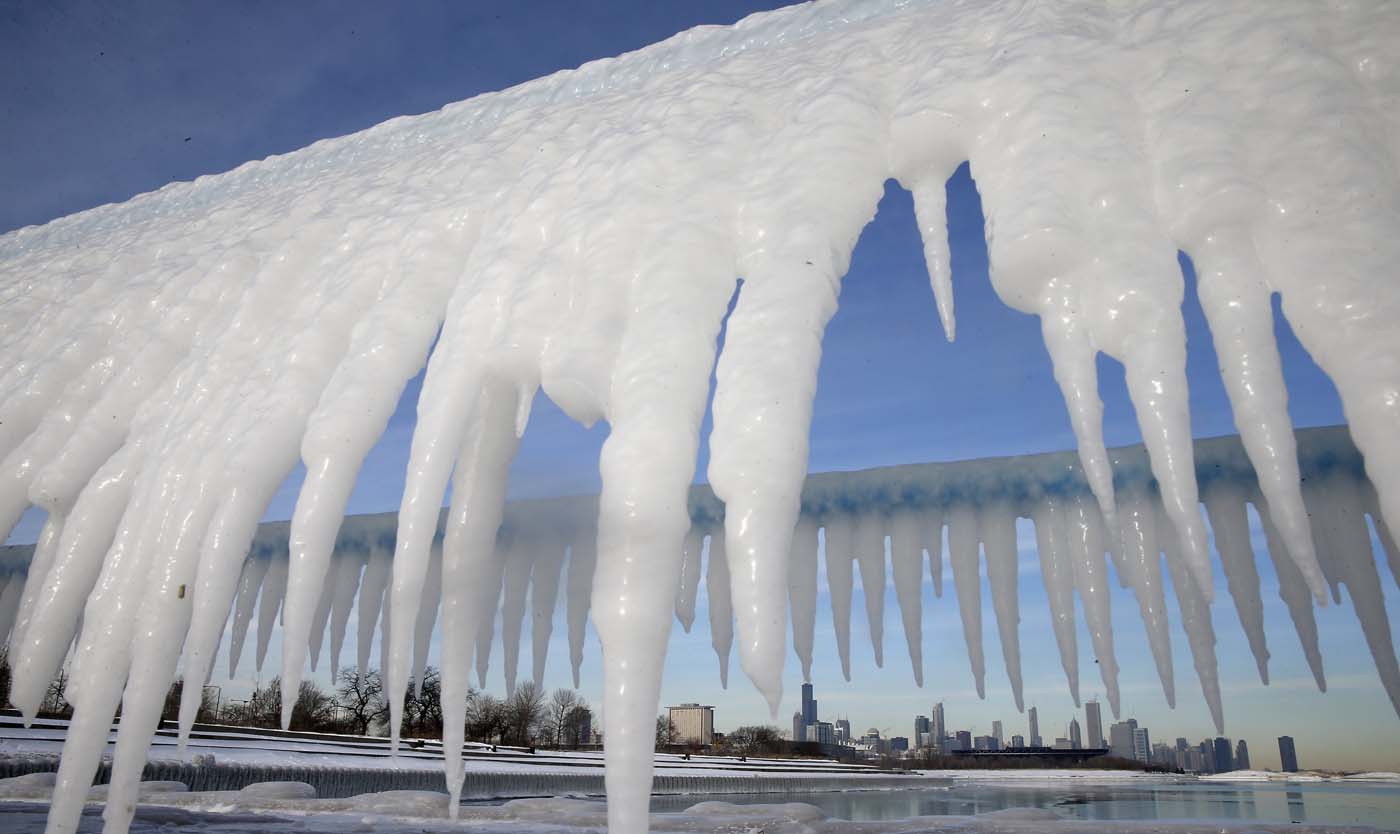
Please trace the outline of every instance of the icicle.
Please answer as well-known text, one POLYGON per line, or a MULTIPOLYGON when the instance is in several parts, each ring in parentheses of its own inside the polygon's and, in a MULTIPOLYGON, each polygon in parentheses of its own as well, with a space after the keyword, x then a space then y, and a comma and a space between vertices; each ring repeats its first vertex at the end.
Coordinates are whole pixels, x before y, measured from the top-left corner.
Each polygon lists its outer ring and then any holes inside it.
POLYGON ((998 502, 984 505, 978 511, 978 528, 986 558, 987 572, 1004 660, 1018 712, 1023 712, 1021 656, 1019 638, 1018 564, 1019 555, 1016 534, 1016 512, 1008 503, 998 502))
MULTIPOLYGON (((459 451, 453 476, 453 492, 442 543, 442 634, 441 705, 444 723, 443 740, 445 778, 450 797, 449 814, 457 817, 464 776, 462 757, 471 660, 484 623, 488 647, 503 564, 498 556, 496 542, 501 519, 509 467, 519 444, 514 430, 516 390, 500 382, 488 381, 479 393, 478 408, 459 451)), ((580 544, 575 542, 569 580, 571 604, 580 586, 574 572, 578 569, 580 544)))
POLYGON ((1119 717, 1119 691, 1117 677, 1118 669, 1114 652, 1110 607, 1110 591, 1108 587, 1102 532, 1102 522, 1096 508, 1092 506, 1082 497, 1077 497, 1069 504, 1067 521, 1068 549, 1073 567, 1075 586, 1082 604, 1086 621, 1092 640, 1095 655, 1113 716, 1119 717))
POLYGON ((334 578, 332 612, 330 628, 330 654, 332 681, 339 681, 342 650, 352 608, 360 586, 362 573, 368 562, 368 551, 357 550, 349 553, 342 552, 335 562, 336 570, 334 578))
POLYGON ((925 510, 923 514, 922 536, 924 544, 924 552, 927 556, 930 576, 932 581, 935 597, 941 598, 943 590, 943 576, 944 572, 943 561, 944 543, 943 520, 942 516, 930 510, 925 510))
POLYGON ((946 203, 946 184, 950 171, 935 168, 933 172, 914 179, 911 190, 913 195, 917 222, 921 233, 924 257, 940 320, 947 340, 953 342, 956 332, 956 326, 951 278, 951 268, 947 230, 946 203))
POLYGON ((501 599, 501 639, 504 675, 507 697, 514 693, 518 671, 519 651, 531 572, 538 554, 539 542, 525 538, 517 532, 507 550, 501 599))
POLYGON ((1271 517, 1267 500, 1260 496, 1254 496, 1260 524, 1266 536, 1267 547, 1279 584, 1279 596, 1284 602, 1288 610, 1319 691, 1325 692, 1327 688, 1321 653, 1319 648, 1317 627, 1309 588, 1301 572, 1286 550, 1281 537, 1271 517))
POLYGON ((854 541, 856 561, 859 566, 870 637, 876 668, 883 668, 884 599, 886 591, 885 520, 883 514, 868 512, 857 517, 854 530, 854 541))
MULTIPOLYGON (((257 642, 255 660, 255 668, 260 676, 271 638, 273 627, 276 623, 287 588, 288 565, 286 561, 278 555, 274 555, 269 561, 269 568, 263 582, 258 608, 257 642)), ((286 710, 289 718, 291 710, 286 710)))
POLYGON ((1146 630, 1150 648, 1168 706, 1175 708, 1174 675, 1169 626, 1161 573, 1161 548, 1156 527, 1156 514, 1150 499, 1139 488, 1119 493, 1119 516, 1122 527, 1121 539, 1123 544, 1121 555, 1124 576, 1134 591, 1146 630))
MULTIPOLYGON (((922 632, 922 604, 923 556, 920 537, 920 517, 911 511, 905 510, 896 513, 890 521, 890 548, 892 573, 913 673, 916 685, 923 686, 922 632)), ((804 663, 804 669, 810 668, 810 641, 804 663)), ((815 592, 815 565, 813 561, 813 595, 815 592)))
POLYGON ((1231 595, 1255 660, 1262 684, 1268 685, 1268 660, 1270 656, 1266 643, 1263 619, 1263 605, 1260 593, 1260 583, 1250 538, 1245 505, 1247 496, 1243 489, 1233 485, 1213 484, 1203 497, 1231 595))
MULTIPOLYGON (((64 519, 58 515, 47 519, 36 544, 17 609, 16 620, 9 644, 13 667, 13 684, 9 699, 24 714, 26 725, 35 717, 44 693, 58 668, 75 634, 79 606, 61 607, 68 600, 53 592, 65 590, 47 579, 61 545, 64 519), (68 639, 63 641, 50 639, 49 619, 59 620, 60 633, 67 633, 68 639)), ((95 554, 82 564, 95 575, 101 564, 95 554)))
POLYGON ((244 563, 238 585, 236 601, 231 624, 229 656, 229 678, 235 677, 243 646, 252 619, 252 615, 264 578, 269 570, 270 560, 266 558, 248 558, 244 563))
POLYGON ((791 610, 794 650, 802 665, 804 682, 810 682, 816 615, 818 545, 818 523, 809 516, 803 515, 798 521, 793 537, 792 553, 790 561, 789 598, 791 610))
POLYGON ((433 632, 437 621, 442 592, 442 548, 440 542, 435 542, 430 549, 430 562, 425 578, 423 596, 415 621, 412 678, 414 685, 415 697, 421 697, 423 681, 433 632))
MULTIPOLYGON (((582 661, 587 619, 591 600, 591 589, 596 563, 596 531, 585 528, 575 540, 570 550, 567 583, 567 609, 570 658, 574 687, 578 689, 580 668, 582 661)), ((697 563, 703 540, 702 536, 696 546, 697 563)))
POLYGON ((823 549, 825 570, 830 598, 834 631, 844 679, 849 682, 851 678, 850 655, 850 624, 854 577, 851 522, 846 517, 826 518, 823 525, 823 549))
POLYGON ((1245 234, 1220 232, 1208 235, 1191 251, 1197 272, 1197 291, 1208 322, 1242 442, 1257 475, 1260 489, 1273 507, 1286 549, 1283 553, 1294 561, 1320 605, 1327 603, 1326 584, 1318 563, 1301 494, 1297 450, 1287 409, 1287 390, 1273 333, 1273 320, 1269 290, 1262 280, 1262 268, 1245 234))
POLYGON ((537 690, 543 692, 543 682, 551 635, 553 631, 554 612, 557 605, 564 553, 564 545, 551 537, 537 556, 531 573, 531 596, 532 618, 531 632, 532 646, 532 680, 537 690))
POLYGON ((479 686, 485 688, 498 615, 501 611, 504 594, 505 571, 509 558, 508 543, 498 538, 494 550, 494 554, 485 571, 483 592, 484 600, 478 611, 478 621, 474 630, 475 638, 474 658, 479 686))
POLYGON ((1076 708, 1080 707, 1078 656, 1074 596, 1074 570, 1063 513, 1058 498, 1047 495, 1036 503, 1031 516, 1036 530, 1038 557, 1051 615, 1051 622, 1071 695, 1076 708))
MULTIPOLYGON (((1216 638, 1212 623, 1209 604, 1201 593, 1180 552, 1180 544, 1176 537, 1168 535, 1159 537, 1175 593, 1183 629, 1187 636, 1194 667, 1217 732, 1223 736, 1225 729, 1217 660, 1215 650, 1216 638)), ((1154 501, 1157 526, 1164 527, 1170 523, 1160 505, 1154 501)))
MULTIPOLYGON (((322 586, 317 605, 311 621, 307 655, 312 673, 317 670, 322 650, 333 601, 336 568, 332 565, 322 586)), ((286 604, 284 600, 284 633, 285 635, 286 604)))
POLYGON ((1345 585, 1383 685, 1396 712, 1400 716, 1400 665, 1397 661, 1392 634, 1364 516, 1363 497, 1353 477, 1332 475, 1308 480, 1304 486, 1304 496, 1315 519, 1320 519, 1323 531, 1333 545, 1331 555, 1341 582, 1345 585))
POLYGON ((978 525, 975 510, 968 505, 960 504, 953 507, 947 515, 949 555, 968 654, 979 698, 985 698, 985 663, 982 638, 981 583, 978 556, 978 525))
POLYGON ((727 689, 729 662, 734 636, 732 606, 730 593, 731 583, 724 537, 717 532, 708 537, 706 578, 709 624, 713 648, 718 658, 721 686, 727 689))
POLYGON ((0 575, 0 644, 8 641, 19 606, 24 583, 24 576, 18 573, 11 573, 7 575, 0 575))
POLYGON ((361 675, 369 673, 372 643, 385 604, 386 590, 392 568, 392 554, 386 547, 376 546, 371 549, 370 556, 361 580, 358 599, 357 658, 357 669, 361 675))
POLYGON ((676 597, 676 616, 685 632, 689 633, 694 622, 696 601, 702 565, 703 533, 698 527, 692 526, 686 537, 683 548, 681 580, 676 597))
POLYGON ((1377 497, 1373 486, 1367 480, 1362 489, 1366 513, 1370 518, 1375 528, 1376 534, 1386 555, 1393 579, 1400 588, 1400 549, 1390 529, 1380 511, 1377 497))

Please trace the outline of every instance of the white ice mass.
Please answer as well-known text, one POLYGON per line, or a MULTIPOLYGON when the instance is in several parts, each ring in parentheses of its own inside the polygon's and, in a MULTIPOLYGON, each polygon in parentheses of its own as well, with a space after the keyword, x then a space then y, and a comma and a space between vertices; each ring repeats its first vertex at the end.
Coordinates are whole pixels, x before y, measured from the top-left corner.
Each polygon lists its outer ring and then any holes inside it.
MULTIPOLYGON (((0 237, 0 526, 7 531, 30 503, 49 512, 24 583, 5 581, 0 618, 14 617, 15 702, 30 713, 73 640, 74 712, 48 830, 72 832, 118 700, 123 717, 106 820, 113 833, 128 827, 146 748, 171 676, 207 677, 232 607, 235 641, 252 628, 253 596, 283 598, 285 685, 294 694, 311 632, 329 620, 334 664, 357 586, 369 630, 383 609, 389 691, 401 693, 412 669, 421 601, 442 600, 444 724, 459 729, 469 670, 502 583, 506 608, 523 605, 525 583, 565 589, 571 636, 590 615, 603 643, 610 831, 645 832, 655 704, 671 615, 692 616, 699 552, 689 491, 718 331, 740 276, 744 281, 719 360, 709 480, 715 499, 708 554, 725 553, 740 666, 776 706, 792 592, 799 652, 811 653, 812 514, 819 518, 834 599, 850 589, 851 568, 884 572, 883 535, 894 535, 896 582, 904 584, 946 520, 958 598, 972 594, 980 540, 994 589, 1004 588, 1011 513, 1032 516, 1064 658, 1073 659, 1072 594, 1080 595, 1099 656, 1112 659, 1106 587, 1108 559, 1133 583, 1167 693, 1173 692, 1157 553, 1164 551, 1202 683, 1217 715, 1205 499, 1234 600, 1248 625, 1258 605, 1257 579, 1240 526, 1244 500, 1261 509, 1288 603, 1321 683, 1310 605, 1345 583, 1393 701, 1400 683, 1364 524, 1400 521, 1400 295, 1394 277, 1400 249, 1400 6, 1366 2, 955 2, 830 0, 689 31, 652 47, 149 194, 0 237), (1071 490, 946 503, 947 517, 879 520, 804 496, 808 427, 822 338, 855 242, 891 176, 913 192, 939 318, 954 335, 943 183, 968 159, 985 207, 992 282, 1006 304, 1038 316, 1074 426, 1090 498, 1071 490), (508 535, 497 549, 507 470, 537 388, 579 422, 609 422, 596 516, 568 519, 524 575, 508 535), (1243 444, 1259 487, 1199 485, 1188 415, 1178 249, 1191 255, 1243 444), (1337 385, 1370 483, 1338 470, 1303 487, 1270 316, 1274 292, 1303 344, 1337 385), (403 500, 394 529, 341 527, 350 486, 406 383, 427 362, 403 500), (1099 350, 1123 362, 1155 488, 1114 466, 1103 444, 1094 357, 1099 350), (309 472, 289 528, 276 543, 255 536, 264 507, 300 456, 309 472), (362 535, 364 568, 331 559, 335 544, 362 535), (439 564, 433 548, 450 479, 439 564), (244 560, 253 544, 288 556, 244 560)), ((999 590, 996 610, 1007 666, 1015 667, 1015 605, 999 590)), ((980 686, 982 624, 972 608, 964 626, 980 686)), ((272 613, 256 624, 261 656, 272 613)))

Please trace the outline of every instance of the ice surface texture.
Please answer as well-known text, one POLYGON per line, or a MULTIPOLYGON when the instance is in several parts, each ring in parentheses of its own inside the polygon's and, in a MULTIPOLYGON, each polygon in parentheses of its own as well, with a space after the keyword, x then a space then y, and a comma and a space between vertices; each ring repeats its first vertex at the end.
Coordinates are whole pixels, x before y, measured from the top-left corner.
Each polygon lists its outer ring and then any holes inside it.
MULTIPOLYGON (((992 283, 1008 305, 1040 316, 1094 497, 1057 508, 1070 567, 1053 575, 1083 596, 1097 650, 1110 652, 1102 551, 1150 520, 1178 585, 1189 577, 1199 598, 1182 607, 1209 645, 1210 556, 1192 461, 1177 250, 1191 254, 1238 423, 1284 556, 1315 599, 1340 582, 1356 593, 1374 573, 1373 561, 1341 556, 1326 576, 1314 542, 1354 541, 1364 527, 1338 508, 1336 530, 1309 529, 1268 312, 1274 291, 1304 345, 1336 383, 1377 496, 1378 518, 1400 521, 1400 290, 1390 276, 1400 259, 1400 112, 1400 8, 1367 3, 966 2, 819 2, 689 32, 652 47, 102 208, 0 237, 0 529, 32 503, 50 512, 15 612, 16 702, 28 710, 74 638, 75 720, 50 822, 52 832, 73 830, 108 720, 121 700, 123 719, 107 821, 114 833, 127 827, 147 738, 177 663, 191 680, 207 675, 230 606, 252 592, 242 565, 262 510, 299 456, 309 472, 290 526, 287 575, 263 575, 264 592, 285 596, 284 682, 294 694, 350 485, 408 380, 428 361, 396 536, 368 558, 365 579, 403 628, 386 629, 389 691, 404 691, 442 498, 454 482, 442 553, 445 715, 458 716, 485 598, 471 579, 503 569, 492 544, 509 462, 538 388, 580 422, 607 419, 590 612, 604 648, 611 830, 644 832, 654 705, 689 523, 685 510, 717 333, 737 280, 745 279, 719 360, 709 480, 726 509, 724 538, 740 666, 774 705, 779 700, 791 542, 798 515, 820 341, 854 244, 890 176, 913 191, 939 315, 953 335, 942 182, 969 159, 986 209, 992 283), (1100 350, 1123 362, 1162 505, 1123 519, 1102 437, 1094 358, 1100 350)), ((874 569, 868 523, 851 530, 852 557, 874 569)), ((1236 603, 1253 610, 1247 570, 1230 573, 1236 603)), ((1138 575, 1143 609, 1156 605, 1150 569, 1138 575)), ((1389 650, 1389 629, 1366 628, 1373 651, 1389 650)), ((981 624, 967 622, 968 645, 976 655, 981 624)))

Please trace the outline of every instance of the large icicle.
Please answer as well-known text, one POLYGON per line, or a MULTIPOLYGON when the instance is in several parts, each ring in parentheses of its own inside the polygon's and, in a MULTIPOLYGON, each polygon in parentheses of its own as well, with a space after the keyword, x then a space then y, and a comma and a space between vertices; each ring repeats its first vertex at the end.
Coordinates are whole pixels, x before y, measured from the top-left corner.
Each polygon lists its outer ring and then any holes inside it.
POLYGON ((727 688, 730 657, 734 638, 733 609, 731 594, 731 578, 724 539, 718 530, 709 535, 706 559, 706 584, 708 604, 708 617, 712 646, 717 656, 720 683, 722 688, 727 688))
POLYGON ((885 519, 882 514, 867 512, 857 518, 855 528, 856 563, 859 567, 869 633, 876 668, 883 667, 884 609, 886 590, 885 519))
POLYGON ((1017 710, 1023 713, 1022 677, 1019 633, 1018 566, 1019 557, 1016 530, 1016 513, 1008 503, 1000 502, 982 506, 978 512, 979 534, 982 541, 987 565, 987 572, 1004 660, 1017 710))
POLYGON ((850 624, 854 577, 852 554, 852 523, 847 517, 829 517, 823 523, 823 548, 825 571, 829 592, 834 632, 844 679, 849 682, 851 678, 850 649, 850 624))
MULTIPOLYGON (((911 511, 901 511, 892 518, 890 528, 890 544, 892 573, 912 669, 916 685, 923 686, 922 631, 923 554, 920 537, 920 519, 911 511)), ((804 673, 810 666, 810 631, 804 663, 804 673)), ((804 657, 803 652, 799 650, 799 657, 804 657)), ((794 632, 796 637, 797 629, 795 621, 794 632)), ((803 522, 798 523, 801 532, 803 522)))
POLYGON ((1268 660, 1270 656, 1266 642, 1263 619, 1263 605, 1260 593, 1260 583, 1249 533, 1246 505, 1247 493, 1240 487, 1212 484, 1203 497, 1230 592, 1256 663, 1261 682, 1268 685, 1268 660))
MULTIPOLYGON (((1201 688, 1218 733, 1224 734, 1224 721, 1217 659, 1215 651, 1216 638, 1212 622, 1209 603, 1205 599, 1180 553, 1179 544, 1175 537, 1162 535, 1159 539, 1175 592, 1183 629, 1186 633, 1194 665, 1201 688)), ((1154 509, 1159 526, 1170 524, 1160 504, 1154 499, 1154 509)))
POLYGON ((956 505, 948 513, 948 533, 949 555, 968 654, 978 696, 985 699, 985 661, 982 637, 982 617, 981 584, 978 553, 979 549, 977 516, 974 509, 965 505, 956 505))
MULTIPOLYGON (((801 662, 804 682, 810 682, 816 617, 818 550, 818 525, 812 518, 805 516, 800 519, 794 532, 790 566, 789 597, 792 613, 793 644, 795 653, 801 662)), ((916 660, 916 680, 922 681, 921 664, 916 660)), ((914 651, 911 643, 911 657, 914 651)))
POLYGON ((1156 527, 1156 514, 1150 499, 1141 488, 1120 492, 1119 517, 1122 528, 1121 563, 1126 581, 1134 591, 1146 630, 1150 648, 1168 706, 1175 707, 1175 690, 1169 626, 1161 570, 1161 548, 1156 527))
POLYGON ((1119 714, 1118 670, 1114 649, 1110 610, 1110 596, 1101 521, 1097 508, 1092 506, 1082 497, 1077 497, 1070 503, 1066 527, 1075 586, 1082 603, 1095 654, 1112 713, 1116 718, 1119 714))
POLYGON ((1289 612, 1309 666, 1319 690, 1325 692, 1327 687, 1319 643, 1317 626, 1313 606, 1313 598, 1302 573, 1290 556, 1272 518, 1267 501, 1260 496, 1254 496, 1260 524, 1265 534, 1267 548, 1279 585, 1279 594, 1289 612))
POLYGON ((1041 574, 1051 614, 1052 627, 1072 699, 1077 709, 1080 704, 1079 673, 1074 596, 1075 575, 1063 510, 1058 497, 1046 496, 1037 502, 1032 512, 1032 519, 1035 526, 1041 574))

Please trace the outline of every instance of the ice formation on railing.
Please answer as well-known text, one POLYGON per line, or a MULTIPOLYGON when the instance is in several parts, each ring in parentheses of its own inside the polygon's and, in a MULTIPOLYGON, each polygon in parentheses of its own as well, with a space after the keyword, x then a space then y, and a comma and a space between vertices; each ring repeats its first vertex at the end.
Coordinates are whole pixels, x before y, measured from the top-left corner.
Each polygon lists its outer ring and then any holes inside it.
MULTIPOLYGON (((441 551, 444 646, 444 716, 458 726, 469 663, 498 573, 514 606, 522 578, 493 546, 507 469, 537 389, 582 423, 607 419, 590 611, 604 647, 611 829, 645 830, 653 716, 674 586, 695 576, 685 508, 720 322, 744 277, 718 365, 709 481, 727 510, 723 541, 740 666, 774 705, 779 699, 789 569, 821 338, 855 242, 890 176, 912 190, 939 315, 950 338, 954 327, 942 183, 968 159, 985 206, 992 282, 1006 304, 1039 316, 1093 495, 1034 508, 1049 527, 1042 552, 1061 618, 1069 586, 1080 594, 1098 652, 1110 657, 1104 547, 1132 579, 1151 624, 1160 613, 1152 569, 1135 561, 1156 536, 1176 584, 1196 583, 1185 617, 1205 647, 1211 571, 1188 422, 1178 249, 1191 255, 1232 403, 1289 575, 1316 598, 1366 578, 1360 558, 1319 559, 1316 544, 1356 540, 1362 528, 1340 519, 1321 537, 1308 524, 1269 313, 1274 291, 1304 345, 1336 383, 1376 492, 1377 519, 1399 520, 1400 294, 1390 276, 1400 257, 1400 63, 1400 7, 1358 2, 979 3, 831 0, 690 31, 653 47, 447 107, 0 238, 0 530, 32 503, 48 511, 15 623, 16 700, 32 711, 40 682, 74 641, 75 712, 50 828, 69 832, 119 698, 124 712, 107 825, 124 831, 146 744, 174 669, 207 670, 231 606, 285 591, 284 683, 293 694, 317 619, 344 623, 343 599, 319 605, 322 587, 350 587, 330 558, 351 484, 408 380, 428 361, 395 541, 371 546, 361 583, 388 616, 417 626, 443 494, 454 483, 441 551), (1162 502, 1117 492, 1101 431, 1094 358, 1100 350, 1122 361, 1162 502), (289 528, 287 573, 242 565, 262 511, 299 456, 309 472, 289 528)), ((1005 520, 957 512, 949 554, 959 598, 970 596, 975 539, 990 540, 992 580, 1004 584, 1005 520)), ((831 518, 828 533, 868 582, 884 569, 872 520, 831 518)), ((404 691, 417 627, 390 628, 385 655, 391 693, 404 691)), ((1255 639, 1255 605, 1241 551, 1227 575, 1255 639)), ((1384 644, 1370 600, 1357 603, 1374 649, 1384 644)), ((969 613, 965 632, 976 666, 982 625, 969 613)), ((837 591, 850 583, 844 555, 828 570, 837 591)), ((1239 518, 1224 500, 1221 524, 1238 532, 1239 518)))

